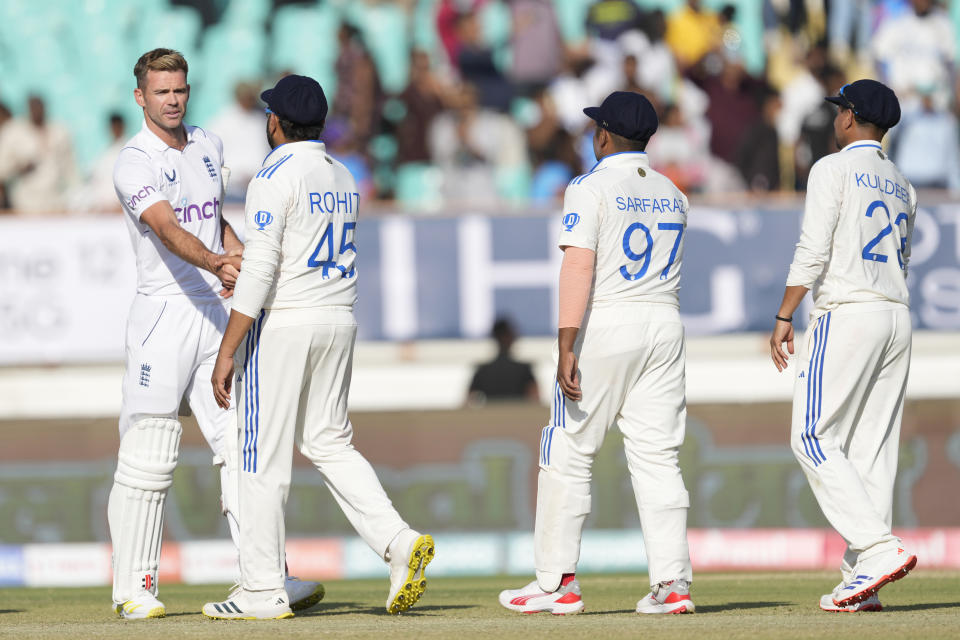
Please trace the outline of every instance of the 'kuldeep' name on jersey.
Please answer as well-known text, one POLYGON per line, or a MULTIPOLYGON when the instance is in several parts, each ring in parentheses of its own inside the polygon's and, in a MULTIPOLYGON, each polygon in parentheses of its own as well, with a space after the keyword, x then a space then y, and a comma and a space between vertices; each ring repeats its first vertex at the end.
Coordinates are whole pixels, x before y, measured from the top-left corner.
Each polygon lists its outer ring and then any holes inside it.
POLYGON ((311 192, 308 194, 310 205, 310 213, 351 214, 358 211, 359 203, 359 192, 351 192, 327 191, 323 193, 317 192, 311 192))
POLYGON ((678 199, 631 197, 618 196, 616 199, 617 209, 621 211, 637 211, 641 213, 684 213, 684 206, 682 201, 678 199))
POLYGON ((907 204, 910 204, 908 191, 905 187, 900 185, 889 179, 883 178, 876 174, 860 173, 854 173, 856 187, 866 189, 875 190, 888 195, 893 195, 898 199, 907 204))

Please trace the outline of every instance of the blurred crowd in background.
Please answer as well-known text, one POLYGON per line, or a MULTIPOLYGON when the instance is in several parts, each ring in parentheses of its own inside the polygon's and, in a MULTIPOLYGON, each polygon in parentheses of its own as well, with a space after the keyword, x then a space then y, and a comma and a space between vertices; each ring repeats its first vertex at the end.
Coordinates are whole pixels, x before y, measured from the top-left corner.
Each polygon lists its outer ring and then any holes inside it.
POLYGON ((0 208, 20 214, 120 211, 112 185, 112 165, 122 145, 143 123, 133 99, 133 63, 147 49, 165 45, 182 51, 190 64, 191 97, 186 122, 207 127, 223 139, 226 165, 233 171, 227 199, 238 203, 268 150, 259 91, 290 71, 315 76, 327 91, 330 108, 324 138, 331 153, 349 165, 367 202, 402 211, 523 210, 555 207, 569 180, 593 167, 592 122, 581 112, 615 90, 642 91, 658 108, 661 126, 648 147, 652 165, 690 194, 791 192, 803 190, 811 164, 834 149, 833 107, 822 100, 856 78, 873 77, 888 83, 900 97, 904 117, 885 142, 892 157, 914 186, 960 193, 959 85, 956 64, 960 8, 931 0, 437 0, 291 2, 279 0, 65 0, 57 12, 45 3, 4 0, 0 22, 0 208), (13 38, 33 43, 32 47, 13 46, 13 38))

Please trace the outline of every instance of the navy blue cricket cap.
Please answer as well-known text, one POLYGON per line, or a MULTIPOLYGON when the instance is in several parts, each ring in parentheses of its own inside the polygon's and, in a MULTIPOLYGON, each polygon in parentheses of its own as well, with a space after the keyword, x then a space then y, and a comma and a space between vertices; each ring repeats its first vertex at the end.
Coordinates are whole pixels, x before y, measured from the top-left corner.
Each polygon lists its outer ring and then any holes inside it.
POLYGON ((825 98, 829 102, 852 110, 854 114, 884 130, 890 129, 899 122, 901 115, 899 102, 894 92, 888 87, 880 82, 870 79, 861 79, 843 86, 839 91, 839 95, 825 98))
POLYGON ((262 92, 260 97, 268 106, 271 111, 280 117, 296 124, 308 126, 324 124, 328 109, 328 104, 324 93, 319 83, 311 78, 299 75, 289 75, 280 79, 273 89, 269 89, 262 92))
POLYGON ((616 91, 607 96, 599 107, 589 107, 582 110, 601 127, 613 133, 631 140, 647 140, 656 132, 659 123, 655 109, 648 99, 641 94, 632 92, 616 91))

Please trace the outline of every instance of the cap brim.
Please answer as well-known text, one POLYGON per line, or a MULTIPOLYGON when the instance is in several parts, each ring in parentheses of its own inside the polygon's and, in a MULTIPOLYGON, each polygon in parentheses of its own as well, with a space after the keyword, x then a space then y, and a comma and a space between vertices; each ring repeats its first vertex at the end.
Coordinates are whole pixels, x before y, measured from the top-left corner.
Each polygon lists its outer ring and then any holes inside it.
POLYGON ((599 121, 599 111, 600 111, 599 107, 588 107, 583 109, 583 113, 593 120, 595 121, 599 121))
POLYGON ((260 95, 261 100, 265 103, 269 104, 270 97, 275 89, 268 89, 263 91, 260 95))
POLYGON ((848 102, 844 98, 837 96, 827 96, 825 100, 836 105, 843 107, 848 107, 848 102))

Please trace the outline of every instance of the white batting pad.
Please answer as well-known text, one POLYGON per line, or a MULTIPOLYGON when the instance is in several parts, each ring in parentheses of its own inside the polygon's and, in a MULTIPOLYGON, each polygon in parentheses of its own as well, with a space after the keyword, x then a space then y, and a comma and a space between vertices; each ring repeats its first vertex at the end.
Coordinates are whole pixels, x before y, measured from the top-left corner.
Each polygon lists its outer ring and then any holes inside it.
POLYGON ((121 439, 117 468, 108 506, 108 517, 113 545, 114 587, 114 601, 118 604, 131 599, 142 589, 157 594, 157 574, 160 554, 164 503, 167 490, 172 483, 178 456, 181 428, 179 422, 168 418, 147 418, 135 422, 121 439))
POLYGON ((553 591, 558 587, 562 573, 575 572, 579 556, 583 525, 591 507, 590 482, 563 478, 558 471, 541 469, 538 478, 538 494, 534 537, 535 547, 535 560, 538 582, 545 591, 553 591))

